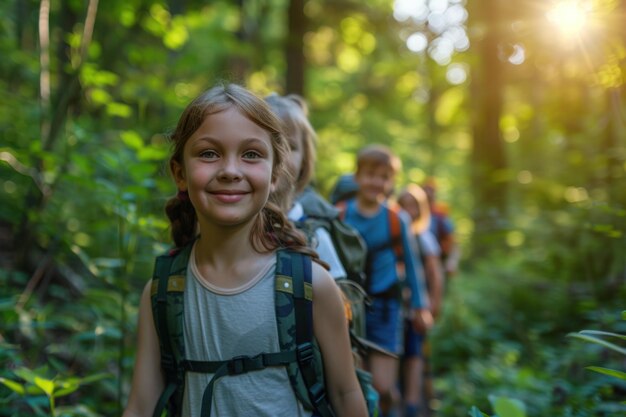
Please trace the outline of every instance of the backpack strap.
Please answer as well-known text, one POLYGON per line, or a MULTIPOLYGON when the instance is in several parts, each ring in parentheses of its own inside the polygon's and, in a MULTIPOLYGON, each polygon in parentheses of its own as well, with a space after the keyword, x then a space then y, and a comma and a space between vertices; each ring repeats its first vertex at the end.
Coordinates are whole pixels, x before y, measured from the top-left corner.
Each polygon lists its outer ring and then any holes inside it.
POLYGON ((181 364, 185 371, 214 374, 204 391, 202 400, 200 417, 210 417, 211 413, 214 385, 221 377, 239 375, 250 372, 262 370, 268 367, 281 366, 286 366, 297 361, 297 352, 293 350, 270 353, 261 353, 252 357, 244 355, 234 357, 230 359, 222 361, 197 361, 185 360, 181 364))
POLYGON ((264 369, 270 366, 285 366, 297 397, 306 406, 317 411, 321 417, 334 417, 327 398, 323 379, 318 372, 321 367, 321 357, 313 342, 312 303, 312 270, 310 257, 299 253, 279 249, 277 253, 277 262, 275 278, 275 305, 280 347, 281 351, 272 353, 261 353, 253 357, 239 356, 223 361, 195 361, 185 360, 181 365, 187 371, 214 373, 213 377, 203 393, 201 417, 210 417, 214 384, 220 378, 227 375, 236 375, 264 369))
POLYGON ((156 258, 151 297, 153 314, 161 351, 161 365, 165 375, 166 385, 158 400, 152 417, 160 417, 164 410, 169 415, 179 415, 184 392, 186 372, 213 373, 213 377, 203 393, 201 417, 210 417, 214 385, 222 376, 235 375, 264 369, 271 366, 287 366, 289 378, 300 401, 310 409, 315 409, 321 417, 334 417, 325 390, 321 355, 313 337, 312 302, 312 269, 310 256, 282 250, 277 252, 275 295, 275 306, 281 351, 271 353, 263 353, 253 356, 239 356, 223 361, 193 361, 184 358, 184 342, 182 321, 184 316, 184 292, 187 267, 192 245, 156 258))
POLYGON ((315 410, 322 417, 334 417, 326 392, 324 382, 321 355, 313 337, 312 289, 312 266, 310 257, 300 253, 280 249, 277 253, 275 304, 280 346, 282 351, 294 350, 296 355, 296 362, 288 365, 287 370, 291 384, 297 397, 307 408, 315 410))
POLYGON ((339 211, 338 216, 339 219, 343 221, 345 220, 345 217, 347 208, 347 204, 346 200, 342 200, 342 201, 337 202, 335 206, 339 211))
POLYGON ((403 251, 404 253, 401 231, 401 223, 399 211, 395 206, 388 206, 388 215, 389 225, 391 237, 391 243, 398 262, 401 262, 403 259, 403 251))
POLYGON ((183 312, 183 299, 187 266, 192 245, 189 245, 180 250, 176 250, 156 258, 151 293, 151 301, 154 321, 159 339, 161 358, 161 366, 164 373, 166 385, 157 402, 153 415, 155 417, 160 416, 164 410, 168 410, 169 414, 175 414, 182 403, 185 381, 184 374, 185 370, 180 365, 184 358, 184 346, 182 320, 183 312))

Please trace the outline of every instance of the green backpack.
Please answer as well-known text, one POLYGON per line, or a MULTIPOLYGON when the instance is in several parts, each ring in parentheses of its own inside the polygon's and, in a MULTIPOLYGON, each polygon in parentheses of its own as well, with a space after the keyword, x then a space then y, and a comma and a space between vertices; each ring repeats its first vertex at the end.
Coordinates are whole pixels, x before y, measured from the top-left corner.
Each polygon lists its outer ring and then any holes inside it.
MULTIPOLYGON (((321 353, 313 336, 312 313, 312 270, 310 256, 287 250, 278 250, 275 280, 275 306, 280 348, 279 352, 261 352, 254 356, 239 356, 223 361, 193 361, 185 358, 183 330, 185 277, 192 244, 156 258, 151 293, 151 304, 161 352, 161 365, 165 378, 165 387, 158 400, 152 417, 160 417, 164 411, 167 416, 180 416, 185 385, 185 375, 187 371, 210 373, 215 375, 204 391, 201 412, 202 417, 210 416, 214 383, 221 377, 256 371, 271 366, 281 366, 286 368, 293 390, 305 409, 312 410, 316 416, 331 417, 335 416, 326 394, 321 353)), ((371 376, 359 370, 357 375, 365 396, 371 388, 371 376)), ((370 416, 378 416, 378 410, 370 410, 370 416)))
POLYGON ((334 247, 347 274, 347 279, 356 283, 364 288, 366 278, 365 274, 367 254, 367 247, 359 232, 340 218, 341 211, 328 203, 311 188, 306 188, 297 200, 302 206, 305 215, 303 220, 295 222, 296 226, 303 231, 310 242, 316 229, 321 227, 327 230, 330 235, 334 247))

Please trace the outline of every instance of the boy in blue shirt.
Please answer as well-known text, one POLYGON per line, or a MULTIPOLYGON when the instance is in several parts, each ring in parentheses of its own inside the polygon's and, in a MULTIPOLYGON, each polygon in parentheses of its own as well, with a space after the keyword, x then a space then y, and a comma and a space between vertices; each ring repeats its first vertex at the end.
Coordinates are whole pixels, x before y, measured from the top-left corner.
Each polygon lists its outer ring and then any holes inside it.
MULTIPOLYGON (((421 263, 415 256, 410 229, 410 221, 405 214, 389 207, 385 201, 393 189, 395 177, 401 166, 400 160, 388 148, 381 145, 372 145, 362 149, 357 156, 357 166, 354 179, 358 185, 356 196, 342 204, 344 221, 358 230, 368 246, 367 286, 366 290, 372 299, 372 304, 368 310, 366 318, 366 338, 395 354, 402 354, 402 317, 401 284, 402 277, 396 266, 402 265, 406 282, 411 290, 411 316, 413 325, 418 332, 424 332, 431 326, 433 321, 425 288, 421 263), (391 216, 399 216, 400 242, 394 242, 394 236, 391 216), (399 245, 401 250, 394 250, 399 245)), ((373 377, 373 384, 380 395, 382 416, 390 416, 399 397, 396 386, 398 373, 398 358, 374 351, 368 356, 368 367, 373 377)))

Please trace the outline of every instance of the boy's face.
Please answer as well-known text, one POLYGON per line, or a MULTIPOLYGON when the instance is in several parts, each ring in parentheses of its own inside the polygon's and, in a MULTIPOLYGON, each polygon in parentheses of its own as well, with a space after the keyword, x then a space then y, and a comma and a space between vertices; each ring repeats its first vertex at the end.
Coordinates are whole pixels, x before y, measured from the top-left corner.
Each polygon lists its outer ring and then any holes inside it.
POLYGON ((389 192, 393 189, 395 176, 392 170, 388 167, 384 165, 379 165, 367 164, 360 167, 355 174, 355 180, 358 185, 358 194, 359 198, 368 203, 381 202, 385 200, 389 192))

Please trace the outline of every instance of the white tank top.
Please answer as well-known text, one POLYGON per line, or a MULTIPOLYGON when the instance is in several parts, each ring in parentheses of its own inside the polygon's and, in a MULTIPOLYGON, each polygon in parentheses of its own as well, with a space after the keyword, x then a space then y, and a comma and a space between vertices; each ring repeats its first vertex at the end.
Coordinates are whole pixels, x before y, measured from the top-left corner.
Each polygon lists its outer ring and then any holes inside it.
MULTIPOLYGON (((280 352, 274 305, 274 287, 275 259, 265 267, 245 286, 234 290, 213 287, 202 281, 196 267, 193 249, 187 271, 184 305, 184 340, 187 359, 207 361, 225 360, 240 355, 253 356, 262 352, 280 352)), ((263 370, 238 375, 221 377, 214 385, 211 417, 240 416, 295 417, 311 416, 310 412, 305 411, 295 395, 284 367, 269 367, 263 370)), ((183 406, 183 417, 200 417, 203 393, 213 375, 187 372, 183 406)))

